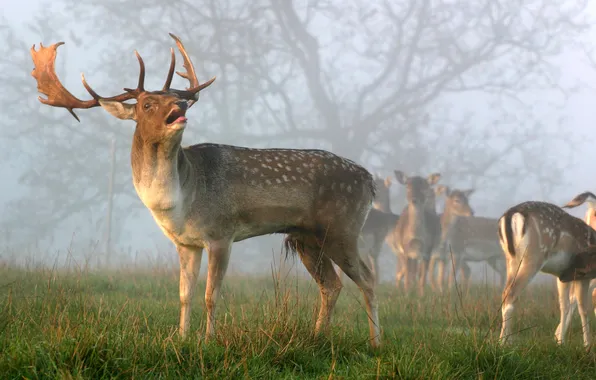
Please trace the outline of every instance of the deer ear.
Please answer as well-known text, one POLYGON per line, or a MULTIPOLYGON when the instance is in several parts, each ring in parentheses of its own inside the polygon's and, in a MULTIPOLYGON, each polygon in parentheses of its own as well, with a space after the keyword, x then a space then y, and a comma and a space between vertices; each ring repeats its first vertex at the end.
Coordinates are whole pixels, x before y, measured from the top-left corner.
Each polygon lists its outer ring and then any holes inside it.
POLYGON ((444 185, 438 185, 435 189, 435 194, 438 196, 444 193, 447 196, 449 196, 450 192, 450 190, 448 186, 444 185))
POLYGON ((394 170, 394 174, 396 178, 400 184, 405 185, 407 184, 407 176, 402 171, 394 170))
POLYGON ((439 173, 432 173, 427 179, 429 185, 436 185, 439 180, 440 180, 441 176, 441 174, 439 173))
POLYGON ((125 120, 136 120, 136 104, 129 104, 117 101, 103 100, 99 100, 101 107, 107 111, 112 115, 120 119, 125 120))

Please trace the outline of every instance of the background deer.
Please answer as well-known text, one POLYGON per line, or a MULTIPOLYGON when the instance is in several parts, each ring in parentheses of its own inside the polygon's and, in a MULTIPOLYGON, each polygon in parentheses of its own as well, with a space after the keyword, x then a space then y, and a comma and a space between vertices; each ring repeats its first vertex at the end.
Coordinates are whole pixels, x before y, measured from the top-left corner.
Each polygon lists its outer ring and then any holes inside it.
POLYGON ((455 277, 460 271, 463 275, 463 288, 468 286, 471 272, 465 261, 477 262, 486 261, 492 269, 499 273, 502 288, 505 284, 506 274, 505 260, 499 241, 497 230, 497 219, 475 216, 469 204, 469 198, 474 190, 451 190, 446 186, 437 186, 437 193, 446 195, 444 212, 441 216, 441 240, 433 256, 438 263, 437 286, 441 292, 443 288, 443 271, 444 264, 449 258, 453 260, 452 267, 448 268, 449 273, 448 282, 449 289, 453 289, 455 282, 455 277))
MULTIPOLYGON (((586 202, 588 203, 588 208, 585 213, 584 222, 590 226, 591 228, 596 230, 596 196, 590 192, 585 192, 580 194, 567 203, 563 208, 574 208, 579 206, 586 202)), ((570 295, 569 308, 565 314, 564 324, 566 324, 565 331, 568 328, 573 314, 577 308, 577 298, 575 294, 575 284, 573 281, 570 286, 570 295)), ((596 316, 596 279, 591 279, 588 293, 592 292, 592 305, 595 306, 594 311, 596 316)), ((561 322, 556 330, 558 330, 562 327, 561 322)))
POLYGON ((180 260, 180 335, 185 336, 189 330, 191 307, 204 249, 208 252, 208 270, 205 297, 207 313, 206 340, 215 334, 215 311, 223 279, 228 266, 232 243, 260 235, 275 233, 287 234, 286 247, 296 252, 320 288, 321 306, 315 328, 316 333, 328 325, 342 285, 333 267, 333 261, 359 286, 363 294, 369 319, 370 339, 373 346, 380 345, 378 314, 372 273, 358 255, 357 239, 372 203, 375 191, 372 176, 368 171, 351 161, 323 150, 257 149, 215 144, 202 144, 181 148, 182 135, 187 123, 186 112, 198 99, 199 92, 214 82, 214 78, 201 85, 198 80, 193 65, 180 40, 171 33, 183 57, 186 73, 177 73, 190 81, 188 90, 177 90, 170 88, 175 66, 175 50, 171 51, 171 63, 165 84, 161 91, 144 90, 145 67, 140 55, 136 53, 140 66, 140 72, 137 88, 109 98, 101 97, 91 89, 83 77, 83 84, 94 99, 84 101, 77 99, 62 86, 53 68, 59 43, 31 51, 35 67, 32 74, 37 81, 39 91, 48 97, 40 102, 48 105, 66 108, 75 117, 73 109, 100 106, 117 118, 134 120, 136 124, 131 151, 131 160, 133 183, 138 195, 164 233, 176 246, 180 260), (135 104, 123 103, 135 99, 135 104))
MULTIPOLYGON (((391 212, 390 205, 390 195, 389 191, 391 184, 390 176, 385 179, 374 175, 374 180, 376 191, 373 207, 369 213, 364 223, 359 240, 359 253, 367 260, 375 278, 375 284, 378 284, 380 275, 378 261, 384 241, 399 219, 399 215, 391 212)), ((341 280, 345 281, 345 275, 338 266, 341 280)))
POLYGON ((373 207, 369 213, 362 229, 359 250, 368 259, 375 278, 375 283, 378 284, 380 275, 378 260, 382 249, 383 243, 391 231, 396 225, 399 219, 399 215, 392 213, 390 205, 390 197, 391 177, 384 178, 375 176, 374 180, 377 191, 373 203, 373 207))
POLYGON ((399 183, 405 186, 407 191, 406 195, 407 203, 402 212, 395 228, 388 238, 388 242, 398 259, 396 275, 396 283, 399 287, 402 276, 405 290, 409 292, 412 278, 416 273, 418 276, 418 295, 423 295, 426 282, 427 268, 431 253, 438 240, 440 232, 440 222, 435 207, 434 185, 439 181, 441 175, 437 173, 431 174, 427 179, 417 176, 408 177, 401 171, 394 171, 395 175, 399 183))
POLYGON ((582 324, 584 345, 591 347, 591 340, 588 311, 591 303, 588 292, 590 279, 585 277, 576 280, 567 275, 579 269, 578 262, 579 254, 596 242, 596 232, 580 219, 569 214, 556 205, 544 202, 525 202, 508 209, 498 221, 499 239, 506 258, 507 270, 507 282, 503 292, 501 342, 508 342, 512 333, 511 320, 513 316, 516 302, 520 294, 539 271, 551 274, 558 277, 557 284, 560 308, 560 322, 554 334, 559 345, 565 342, 568 324, 564 323, 569 306, 571 284, 573 283, 574 291, 578 301, 578 307, 582 324))
MULTIPOLYGON (((447 186, 442 185, 438 185, 435 192, 436 195, 446 194, 446 198, 443 213, 439 215, 441 226, 441 234, 439 243, 433 251, 429 266, 429 272, 431 275, 431 285, 433 289, 443 293, 443 287, 446 262, 451 259, 453 252, 450 240, 454 223, 457 218, 461 216, 466 217, 473 215, 473 211, 469 204, 468 197, 473 190, 462 191, 458 190, 451 191, 447 186), (434 273, 436 265, 437 269, 436 278, 434 273)), ((462 260, 454 260, 452 266, 446 269, 450 272, 454 270, 458 265, 464 273, 462 277, 467 280, 470 270, 466 263, 462 260)))

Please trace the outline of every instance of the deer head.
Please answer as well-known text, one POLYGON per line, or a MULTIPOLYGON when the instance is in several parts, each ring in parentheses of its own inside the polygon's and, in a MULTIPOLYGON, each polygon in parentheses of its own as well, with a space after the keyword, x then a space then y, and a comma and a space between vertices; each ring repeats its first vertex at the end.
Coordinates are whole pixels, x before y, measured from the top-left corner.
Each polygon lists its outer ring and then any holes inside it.
POLYGON ((137 51, 134 51, 140 66, 138 83, 135 89, 124 88, 124 93, 110 97, 103 97, 97 94, 88 84, 82 74, 82 83, 93 99, 89 100, 81 100, 72 95, 61 83, 56 75, 54 66, 58 47, 65 43, 59 42, 48 47, 44 47, 40 42, 40 49, 36 52, 34 44, 31 49, 31 53, 35 67, 31 74, 37 82, 39 92, 47 96, 47 100, 39 96, 40 102, 50 106, 66 108, 76 119, 80 121, 73 109, 87 109, 100 106, 114 116, 120 119, 128 119, 136 121, 138 134, 145 142, 164 143, 170 141, 180 141, 182 133, 186 125, 186 111, 198 100, 199 92, 213 83, 215 77, 204 83, 200 84, 196 76, 194 67, 180 39, 174 35, 170 33, 183 57, 185 72, 176 73, 189 81, 190 87, 185 90, 181 90, 170 88, 175 68, 175 52, 171 48, 171 63, 164 86, 161 91, 148 91, 144 89, 145 69, 143 60, 137 51), (137 102, 131 104, 124 102, 133 99, 137 102))
MULTIPOLYGON (((430 201, 434 200, 434 191, 433 186, 437 184, 441 176, 439 173, 434 173, 428 176, 426 179, 418 176, 409 177, 401 171, 396 170, 394 173, 398 182, 406 187, 406 198, 409 204, 417 206, 425 206, 430 201)), ((434 210, 434 201, 432 207, 434 210)))
POLYGON ((375 208, 385 212, 390 212, 390 188, 392 184, 391 177, 382 178, 381 176, 375 175, 373 179, 375 186, 377 190, 373 204, 375 208))
POLYGON ((590 192, 585 192, 578 195, 568 202, 566 205, 562 206, 564 208, 574 208, 579 206, 584 203, 588 203, 588 209, 586 212, 584 220, 588 225, 594 229, 596 229, 596 195, 590 192))
POLYGON ((444 207, 445 213, 449 212, 454 216, 462 216, 466 217, 475 215, 474 214, 473 210, 469 204, 469 197, 474 191, 474 189, 462 190, 456 190, 458 189, 451 190, 448 186, 442 185, 438 185, 436 189, 436 194, 439 195, 444 194, 446 197, 445 205, 444 207))

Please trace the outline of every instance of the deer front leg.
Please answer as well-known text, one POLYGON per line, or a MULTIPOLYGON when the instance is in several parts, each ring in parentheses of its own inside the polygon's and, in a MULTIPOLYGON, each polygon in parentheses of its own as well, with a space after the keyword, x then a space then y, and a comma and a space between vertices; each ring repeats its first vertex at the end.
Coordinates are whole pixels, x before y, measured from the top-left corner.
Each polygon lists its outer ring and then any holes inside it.
POLYGON ((371 250, 369 255, 369 259, 371 264, 371 269, 373 273, 375 286, 379 284, 380 280, 379 258, 382 247, 383 240, 377 237, 371 250))
POLYGON ((463 280, 462 281, 462 289, 466 290, 469 289, 469 286, 471 274, 471 270, 469 266, 464 260, 460 260, 460 273, 463 280))
POLYGON ((590 330, 589 313, 592 306, 589 291, 590 280, 588 279, 576 282, 575 290, 575 294, 578 304, 578 309, 580 316, 582 325, 583 339, 585 348, 589 350, 591 348, 592 342, 590 330))
POLYGON ((506 271, 507 271, 505 262, 502 258, 498 258, 494 257, 486 261, 493 270, 499 274, 500 278, 500 287, 504 289, 506 277, 506 271))
POLYGON ((432 292, 437 292, 439 287, 437 281, 438 280, 435 269, 437 263, 438 257, 437 255, 433 254, 430 260, 428 269, 429 273, 429 280, 432 292))
POLYGON ((438 271, 437 276, 438 291, 441 293, 445 292, 444 291, 444 283, 445 265, 445 261, 444 259, 440 259, 438 260, 437 271, 438 271))
POLYGON ((220 292, 222 282, 228 267, 229 259, 231 251, 231 244, 229 240, 221 241, 209 242, 207 249, 208 253, 208 272, 205 296, 205 301, 207 312, 206 341, 214 336, 215 332, 215 317, 216 305, 220 292))
POLYGON ((423 295, 424 297, 424 291, 426 283, 428 268, 428 260, 426 259, 419 259, 418 262, 418 295, 422 297, 423 295))
POLYGON ((195 291, 196 285, 200 270, 203 248, 199 247, 189 247, 177 246, 177 250, 179 255, 180 267, 180 271, 179 290, 181 307, 180 312, 180 318, 179 333, 182 337, 186 336, 190 326, 191 305, 195 291))
POLYGON ((570 306, 570 289, 576 287, 571 285, 571 283, 564 283, 558 280, 557 281, 557 287, 559 300, 560 316, 560 321, 555 332, 555 338, 558 344, 564 344, 567 334, 568 328, 570 324, 573 310, 570 306))

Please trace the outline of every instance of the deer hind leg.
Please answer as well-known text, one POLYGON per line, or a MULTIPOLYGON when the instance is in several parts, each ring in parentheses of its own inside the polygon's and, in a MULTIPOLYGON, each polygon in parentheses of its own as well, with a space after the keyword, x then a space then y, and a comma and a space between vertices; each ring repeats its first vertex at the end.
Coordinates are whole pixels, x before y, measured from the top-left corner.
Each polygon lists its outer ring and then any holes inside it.
POLYGON ((380 329, 378 313, 378 306, 375 293, 375 280, 371 270, 362 259, 359 255, 357 247, 356 240, 347 237, 343 239, 328 239, 325 245, 325 250, 327 254, 335 263, 339 265, 346 274, 360 289, 363 295, 369 320, 369 329, 371 345, 374 347, 380 346, 380 329))
POLYGON ((189 247, 177 246, 177 250, 179 255, 180 269, 179 290, 181 307, 180 312, 179 334, 183 337, 187 335, 190 325, 191 304, 196 290, 196 285, 200 270, 203 248, 197 247, 189 247))
POLYGON ((448 287, 451 290, 453 290, 457 284, 457 275, 460 270, 461 270, 462 262, 461 258, 458 257, 452 254, 450 254, 451 258, 451 264, 449 268, 448 287))
POLYGON ((460 265, 460 269, 462 280, 462 285, 463 289, 469 289, 470 280, 471 274, 471 270, 468 264, 463 260, 461 260, 460 265))
POLYGON ((504 288, 506 279, 507 271, 506 264, 502 257, 493 257, 488 260, 487 261, 489 265, 493 270, 499 274, 500 280, 500 284, 501 288, 504 288))
POLYGON ((209 242, 207 250, 208 252, 208 272, 205 295, 205 301, 207 312, 206 341, 214 336, 216 319, 215 316, 217 300, 218 300, 222 283, 228 266, 231 249, 230 241, 218 241, 216 242, 209 242))
POLYGON ((582 326, 583 337, 584 345, 587 349, 591 349, 592 342, 590 330, 589 317, 589 312, 592 307, 591 301, 589 293, 590 281, 589 279, 586 280, 576 281, 575 286, 575 296, 577 300, 578 306, 578 310, 580 315, 582 326))
POLYGON ((513 258, 509 258, 507 264, 507 282, 502 294, 502 327, 500 335, 500 339, 502 343, 508 343, 512 334, 512 319, 514 314, 515 304, 519 296, 527 286, 531 280, 538 272, 540 268, 524 257, 521 265, 513 258))
POLYGON ((575 288, 575 283, 563 283, 557 279, 557 287, 559 300, 560 320, 555 332, 555 339, 558 344, 564 344, 567 336, 567 332, 574 312, 577 306, 577 300, 574 288, 575 288))
POLYGON ((318 246, 314 237, 312 239, 303 237, 289 237, 287 241, 290 241, 294 249, 298 254, 302 262, 319 287, 321 301, 319 313, 315 327, 315 335, 328 328, 336 302, 340 294, 342 287, 342 282, 337 274, 331 261, 318 246))

